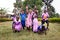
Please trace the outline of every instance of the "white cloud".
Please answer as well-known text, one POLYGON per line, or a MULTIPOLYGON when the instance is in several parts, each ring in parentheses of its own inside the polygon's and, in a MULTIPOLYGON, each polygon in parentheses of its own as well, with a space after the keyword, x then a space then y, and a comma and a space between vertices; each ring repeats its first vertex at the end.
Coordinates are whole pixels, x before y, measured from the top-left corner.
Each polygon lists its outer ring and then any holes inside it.
POLYGON ((0 0, 0 7, 3 8, 8 9, 6 10, 12 11, 14 7, 13 6, 13 2, 14 4, 15 0, 0 0))
POLYGON ((52 4, 54 7, 56 12, 60 14, 60 0, 53 0, 52 4))

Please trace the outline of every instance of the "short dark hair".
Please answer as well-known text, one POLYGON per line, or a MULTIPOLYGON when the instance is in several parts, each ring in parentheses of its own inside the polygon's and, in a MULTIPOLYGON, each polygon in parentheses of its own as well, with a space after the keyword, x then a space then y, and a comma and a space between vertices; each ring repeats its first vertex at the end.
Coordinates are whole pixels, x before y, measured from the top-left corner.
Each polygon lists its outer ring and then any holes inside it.
POLYGON ((44 12, 47 12, 45 9, 44 12))

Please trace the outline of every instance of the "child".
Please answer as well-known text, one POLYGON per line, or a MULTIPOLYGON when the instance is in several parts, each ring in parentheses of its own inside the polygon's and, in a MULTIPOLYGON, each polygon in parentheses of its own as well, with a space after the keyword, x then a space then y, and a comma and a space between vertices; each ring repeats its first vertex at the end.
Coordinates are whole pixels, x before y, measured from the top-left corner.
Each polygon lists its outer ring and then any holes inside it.
POLYGON ((34 12, 31 8, 30 10, 31 18, 30 16, 31 20, 32 24, 31 23, 32 27, 32 32, 33 30, 33 21, 34 17, 33 19, 34 12))
POLYGON ((18 16, 17 18, 16 16, 16 20, 15 20, 13 25, 14 27, 13 32, 19 32, 22 28, 21 23, 18 16))
POLYGON ((27 30, 30 30, 30 28, 32 25, 32 20, 30 11, 30 9, 28 14, 27 12, 26 24, 27 30))
POLYGON ((44 25, 40 25, 37 30, 38 30, 38 33, 40 33, 44 32, 46 36, 46 32, 47 28, 46 29, 44 25))
POLYGON ((20 14, 21 19, 21 23, 24 30, 26 18, 26 14, 23 9, 20 14))
POLYGON ((42 26, 46 21, 47 25, 47 30, 49 25, 48 19, 49 15, 47 11, 45 9, 44 12, 42 15, 42 26))
POLYGON ((18 31, 19 32, 22 28, 21 22, 19 18, 20 17, 16 17, 15 26, 14 24, 15 28, 15 31, 18 31))
POLYGON ((34 15, 33 24, 33 32, 37 32, 38 24, 38 20, 36 15, 34 15))

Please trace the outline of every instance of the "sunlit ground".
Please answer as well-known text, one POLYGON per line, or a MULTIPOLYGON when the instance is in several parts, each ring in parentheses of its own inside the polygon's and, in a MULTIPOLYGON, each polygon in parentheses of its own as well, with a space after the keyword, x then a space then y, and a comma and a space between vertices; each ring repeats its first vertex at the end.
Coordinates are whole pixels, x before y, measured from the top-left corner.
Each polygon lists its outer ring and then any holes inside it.
MULTIPOLYGON (((12 22, 1 22, 0 25, 0 40, 60 40, 60 24, 58 23, 50 23, 49 30, 48 32, 47 30, 47 35, 44 34, 42 35, 35 33, 31 32, 33 31, 28 32, 26 29, 21 31, 20 33, 13 33, 12 31, 12 27, 11 29, 12 22)), ((39 22, 39 24, 40 24, 40 23, 39 22)))

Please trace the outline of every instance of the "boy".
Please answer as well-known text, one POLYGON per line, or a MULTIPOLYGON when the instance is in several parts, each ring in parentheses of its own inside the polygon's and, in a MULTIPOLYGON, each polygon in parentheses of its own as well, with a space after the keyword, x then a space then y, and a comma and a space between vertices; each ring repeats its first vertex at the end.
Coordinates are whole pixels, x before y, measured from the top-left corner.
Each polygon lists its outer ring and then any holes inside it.
POLYGON ((46 36, 46 32, 47 28, 46 29, 44 25, 39 25, 41 26, 38 26, 37 32, 39 33, 43 33, 44 32, 46 36))
POLYGON ((44 12, 42 15, 42 22, 41 20, 42 24, 43 25, 46 21, 47 25, 47 30, 49 25, 48 17, 49 19, 49 15, 47 11, 45 9, 44 12))
POLYGON ((21 19, 21 23, 24 30, 25 25, 26 15, 26 14, 23 9, 20 14, 21 19))

